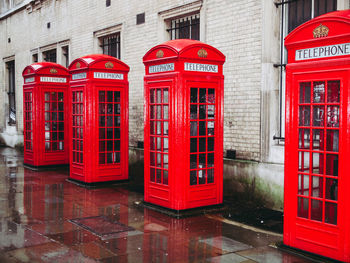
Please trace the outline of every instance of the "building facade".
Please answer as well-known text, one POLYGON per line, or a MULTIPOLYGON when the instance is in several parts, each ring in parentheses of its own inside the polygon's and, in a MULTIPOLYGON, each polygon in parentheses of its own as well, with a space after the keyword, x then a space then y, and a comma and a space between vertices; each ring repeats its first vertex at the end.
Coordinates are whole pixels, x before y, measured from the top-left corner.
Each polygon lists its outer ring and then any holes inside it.
POLYGON ((225 54, 226 60, 224 67, 225 83, 224 100, 224 156, 233 157, 224 159, 224 177, 226 193, 232 193, 236 196, 248 194, 257 200, 264 200, 265 205, 278 209, 283 208, 284 112, 284 67, 286 54, 283 45, 283 38, 298 25, 314 17, 327 12, 349 8, 349 0, 297 0, 293 1, 275 0, 160 0, 129 1, 113 0, 5 0, 0 3, 0 116, 0 141, 4 144, 13 147, 23 145, 23 97, 22 92, 23 80, 21 74, 24 67, 38 61, 52 61, 67 67, 75 58, 94 53, 104 53, 117 57, 130 66, 129 139, 131 151, 138 152, 143 140, 143 86, 144 66, 141 58, 152 47, 168 40, 178 38, 188 38, 197 39, 213 46, 225 54))

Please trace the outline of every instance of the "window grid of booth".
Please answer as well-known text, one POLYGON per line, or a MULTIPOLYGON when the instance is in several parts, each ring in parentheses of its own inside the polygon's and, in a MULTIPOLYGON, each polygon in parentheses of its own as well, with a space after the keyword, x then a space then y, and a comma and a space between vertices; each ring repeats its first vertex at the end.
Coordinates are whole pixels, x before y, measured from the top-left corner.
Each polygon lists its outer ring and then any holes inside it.
POLYGON ((170 35, 170 40, 177 39, 188 39, 199 40, 200 36, 200 18, 199 14, 196 14, 189 16, 171 20, 170 23, 170 28, 167 29, 170 35))
POLYGON ((154 88, 150 89, 150 97, 149 101, 150 109, 149 108, 150 114, 150 181, 155 182, 161 184, 168 185, 168 168, 169 136, 168 132, 169 128, 169 95, 167 87, 163 87, 159 88, 154 88))
POLYGON ((214 139, 215 115, 215 89, 209 88, 191 88, 190 101, 190 185, 207 184, 214 183, 214 139))
POLYGON ((298 175, 298 216, 300 217, 335 225, 337 224, 338 190, 338 171, 339 149, 340 97, 340 80, 329 80, 327 81, 303 82, 299 84, 299 121, 298 125, 299 141, 298 152, 299 156, 298 175))
POLYGON ((120 162, 121 131, 120 127, 121 123, 121 110, 120 91, 106 91, 99 91, 99 164, 119 164, 120 162))
POLYGON ((72 148, 73 158, 72 162, 74 163, 81 164, 83 163, 83 91, 73 91, 72 94, 72 120, 73 124, 72 137, 72 148))
POLYGON ((64 151, 64 92, 45 92, 44 95, 45 109, 44 113, 45 119, 45 152, 60 151, 64 151))
POLYGON ((25 92, 24 95, 24 111, 25 131, 25 146, 27 151, 32 151, 33 149, 33 126, 32 119, 33 109, 32 92, 25 92))

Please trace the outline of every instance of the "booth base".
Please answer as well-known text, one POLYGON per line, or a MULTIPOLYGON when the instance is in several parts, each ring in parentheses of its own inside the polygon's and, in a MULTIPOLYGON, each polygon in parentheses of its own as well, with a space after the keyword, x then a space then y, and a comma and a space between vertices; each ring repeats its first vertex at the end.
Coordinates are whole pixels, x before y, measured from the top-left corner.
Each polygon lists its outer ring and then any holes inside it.
POLYGON ((281 242, 275 244, 277 248, 281 250, 290 253, 288 254, 293 254, 299 257, 302 257, 306 259, 311 260, 318 263, 340 263, 343 261, 340 261, 333 259, 325 257, 309 252, 292 247, 286 245, 281 242))
POLYGON ((124 180, 120 180, 110 181, 100 182, 88 183, 70 178, 69 177, 66 181, 88 189, 102 188, 109 187, 112 185, 121 185, 129 183, 129 179, 124 180))
POLYGON ((69 170, 69 164, 64 164, 50 165, 36 166, 24 163, 23 166, 28 169, 35 171, 39 171, 56 170, 69 170))
POLYGON ((222 211, 226 209, 227 208, 224 204, 220 204, 201 207, 182 210, 176 210, 160 206, 150 203, 143 201, 141 202, 135 202, 135 205, 150 209, 167 215, 173 217, 177 218, 181 218, 199 215, 203 214, 214 213, 222 211))

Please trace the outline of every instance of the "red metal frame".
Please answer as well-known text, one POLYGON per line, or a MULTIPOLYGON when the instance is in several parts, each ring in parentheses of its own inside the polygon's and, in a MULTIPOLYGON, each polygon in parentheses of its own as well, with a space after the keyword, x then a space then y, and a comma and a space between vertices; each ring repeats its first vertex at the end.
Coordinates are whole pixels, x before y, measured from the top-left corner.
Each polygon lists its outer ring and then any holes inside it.
POLYGON ((74 60, 69 67, 71 76, 70 87, 70 93, 72 104, 70 120, 72 134, 71 139, 72 147, 70 153, 71 161, 70 178, 76 180, 86 183, 93 183, 106 181, 123 180, 128 179, 128 77, 129 67, 121 61, 113 57, 105 55, 90 55, 74 60))
POLYGON ((223 78, 222 69, 225 57, 219 50, 198 41, 181 39, 169 41, 153 48, 144 56, 143 60, 146 67, 146 75, 144 79, 145 109, 144 151, 145 169, 145 188, 144 201, 175 210, 180 210, 222 203, 223 171, 223 78))
POLYGON ((345 49, 339 49, 339 53, 328 51, 325 56, 318 55, 321 49, 350 42, 350 11, 337 11, 316 18, 300 26, 286 37, 285 44, 288 51, 288 60, 286 82, 286 125, 285 158, 284 231, 284 244, 341 261, 350 262, 350 212, 347 208, 350 198, 346 188, 350 186, 350 179, 347 175, 348 166, 347 157, 350 153, 349 129, 350 125, 349 113, 350 101, 349 97, 350 53, 342 53, 345 49), (300 53, 304 51, 302 60, 297 59, 300 53))
POLYGON ((69 75, 68 70, 62 66, 55 63, 47 62, 42 62, 27 66, 23 71, 24 82, 23 89, 24 152, 24 163, 28 165, 35 166, 60 165, 69 163, 69 156, 68 123, 67 98, 69 75))

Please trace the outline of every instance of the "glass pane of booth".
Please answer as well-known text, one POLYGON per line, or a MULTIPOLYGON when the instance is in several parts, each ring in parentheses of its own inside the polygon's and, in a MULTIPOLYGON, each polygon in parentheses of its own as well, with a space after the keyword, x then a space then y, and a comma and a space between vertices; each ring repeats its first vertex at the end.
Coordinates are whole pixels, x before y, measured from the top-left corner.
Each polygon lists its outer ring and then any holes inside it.
POLYGON ((330 103, 339 103, 340 101, 340 81, 336 80, 337 81, 328 81, 327 94, 327 102, 330 103))
POLYGON ((324 103, 325 101, 325 82, 314 82, 313 85, 313 103, 324 103))
POLYGON ((83 91, 73 91, 72 94, 72 146, 73 158, 72 162, 75 163, 83 163, 83 91))
POLYGON ((299 149, 309 149, 310 147, 310 129, 299 129, 299 149))
POLYGON ((311 202, 311 219, 314 220, 318 221, 322 221, 322 202, 323 201, 319 200, 312 199, 311 202))
POLYGON ((338 188, 339 135, 340 117, 340 80, 305 82, 299 84, 298 125, 298 171, 298 217, 300 217, 331 224, 337 224, 338 188))
POLYGON ((338 152, 339 148, 339 131, 337 130, 327 130, 327 138, 326 136, 327 143, 326 150, 329 151, 338 152))
POLYGON ((299 92, 300 100, 299 98, 300 103, 310 103, 311 93, 311 83, 309 82, 305 82, 307 83, 301 83, 300 86, 300 94, 299 92))
POLYGON ((309 177, 310 176, 306 175, 299 174, 298 187, 298 194, 301 195, 308 196, 309 194, 309 177))
POLYGON ((327 127, 339 127, 339 106, 336 106, 332 105, 327 107, 327 127))
POLYGON ((310 126, 310 115, 311 117, 310 110, 310 106, 300 106, 299 109, 299 125, 302 126, 310 126))
POLYGON ((326 202, 325 205, 325 222, 331 224, 336 225, 337 223, 337 203, 326 202))
POLYGON ((297 213, 298 217, 307 218, 309 217, 309 199, 307 198, 298 197, 298 211, 297 213))
POLYGON ((149 105, 150 133, 150 181, 161 184, 168 185, 168 167, 169 163, 168 158, 169 145, 168 141, 169 127, 169 91, 167 87, 162 88, 151 88, 150 91, 149 105))
POLYGON ((121 114, 120 95, 120 91, 99 90, 99 95, 99 159, 99 164, 120 164, 120 155, 121 133, 121 114))
POLYGON ((64 110, 63 112, 64 106, 64 92, 44 92, 44 101, 45 109, 44 113, 45 123, 44 122, 45 128, 45 152, 60 151, 64 151, 64 110))
POLYGON ((313 150, 324 150, 324 130, 322 129, 313 129, 312 132, 313 137, 312 135, 313 146, 313 150))
POLYGON ((199 185, 203 184, 214 183, 214 135, 216 115, 215 114, 215 89, 207 88, 191 88, 190 93, 190 185, 199 185))
POLYGON ((313 109, 313 126, 316 127, 323 127, 324 125, 324 120, 325 115, 324 106, 314 106, 313 109))
POLYGON ((33 104, 32 97, 32 92, 25 92, 24 95, 24 138, 25 148, 28 152, 29 151, 33 150, 33 144, 32 115, 32 108, 33 104))

